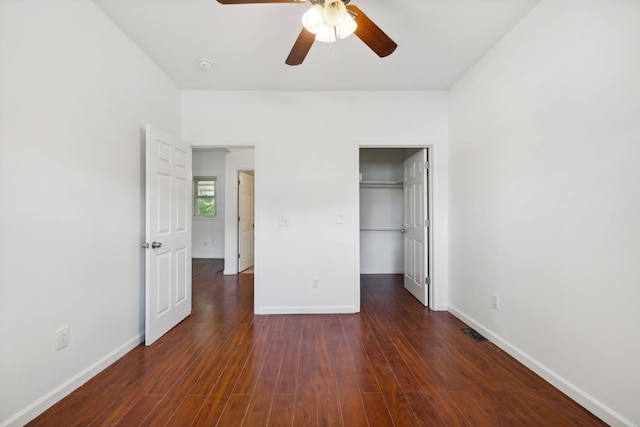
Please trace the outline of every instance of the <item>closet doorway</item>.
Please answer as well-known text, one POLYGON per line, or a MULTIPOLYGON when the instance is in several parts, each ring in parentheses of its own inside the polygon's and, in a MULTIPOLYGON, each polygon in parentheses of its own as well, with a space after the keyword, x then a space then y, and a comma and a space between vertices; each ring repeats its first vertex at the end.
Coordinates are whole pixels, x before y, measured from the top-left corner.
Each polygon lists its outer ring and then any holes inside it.
POLYGON ((429 148, 361 148, 359 153, 360 181, 359 207, 360 215, 360 274, 395 275, 403 275, 404 287, 424 305, 429 306, 432 249, 431 238, 431 221, 429 148))

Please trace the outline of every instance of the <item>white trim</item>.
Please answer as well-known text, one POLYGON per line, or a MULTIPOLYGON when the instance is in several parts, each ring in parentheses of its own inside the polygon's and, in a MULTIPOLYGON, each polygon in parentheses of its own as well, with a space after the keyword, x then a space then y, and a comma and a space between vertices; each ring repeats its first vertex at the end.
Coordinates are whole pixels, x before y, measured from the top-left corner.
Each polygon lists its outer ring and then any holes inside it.
POLYGON ((463 313, 452 305, 449 305, 449 312, 459 319, 479 332, 500 348, 555 387, 582 406, 607 423, 612 426, 619 426, 636 427, 638 426, 569 381, 535 359, 478 322, 463 313))
POLYGON ((352 179, 355 184, 352 198, 354 205, 353 211, 354 211, 354 258, 354 304, 355 312, 358 313, 361 311, 361 270, 360 266, 361 262, 360 247, 360 203, 359 199, 360 183, 360 144, 352 144, 356 154, 352 155, 355 160, 355 165, 352 172, 353 172, 352 179))
POLYGON ((269 306, 265 307, 261 307, 259 312, 257 311, 254 313, 259 315, 280 314, 353 314, 359 312, 355 306, 269 306))
POLYGON ((21 426, 31 421, 55 404, 74 391, 115 362, 144 341, 144 333, 140 333, 113 351, 97 361, 93 364, 72 377, 7 419, 0 423, 0 427, 6 427, 21 426))

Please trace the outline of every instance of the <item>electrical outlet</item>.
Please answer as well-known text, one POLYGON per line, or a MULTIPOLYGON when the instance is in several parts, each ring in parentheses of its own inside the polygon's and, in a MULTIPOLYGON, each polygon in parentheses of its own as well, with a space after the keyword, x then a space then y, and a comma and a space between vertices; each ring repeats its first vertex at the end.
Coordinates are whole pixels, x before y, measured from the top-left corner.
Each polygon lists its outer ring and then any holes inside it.
POLYGON ((319 288, 319 278, 313 278, 312 283, 312 287, 315 289, 319 288))
POLYGON ((289 226, 289 217, 287 216, 279 216, 278 221, 278 226, 289 226))
POLYGON ((499 303, 499 297, 496 295, 492 295, 492 308, 497 310, 500 308, 499 303))
POLYGON ((57 330, 57 337, 55 346, 55 350, 57 351, 69 345, 69 327, 67 326, 68 327, 64 327, 57 330))

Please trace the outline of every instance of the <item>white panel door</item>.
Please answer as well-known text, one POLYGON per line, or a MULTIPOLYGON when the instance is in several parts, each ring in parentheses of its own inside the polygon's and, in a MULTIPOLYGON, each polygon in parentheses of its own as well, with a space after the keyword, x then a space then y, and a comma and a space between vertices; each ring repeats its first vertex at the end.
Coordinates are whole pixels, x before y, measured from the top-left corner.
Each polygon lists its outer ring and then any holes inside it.
POLYGON ((427 269, 428 249, 428 228, 429 224, 427 203, 428 175, 427 150, 423 149, 404 162, 404 222, 403 226, 404 240, 404 287, 424 305, 428 305, 427 269))
POLYGON ((238 271, 240 272, 254 265, 254 176, 246 172, 239 172, 239 187, 238 210, 239 216, 238 237, 238 248, 239 252, 238 271))
POLYGON ((151 344, 189 315, 192 309, 191 254, 191 208, 192 192, 191 149, 183 145, 173 137, 147 124, 146 131, 146 242, 145 313, 145 345, 151 344))

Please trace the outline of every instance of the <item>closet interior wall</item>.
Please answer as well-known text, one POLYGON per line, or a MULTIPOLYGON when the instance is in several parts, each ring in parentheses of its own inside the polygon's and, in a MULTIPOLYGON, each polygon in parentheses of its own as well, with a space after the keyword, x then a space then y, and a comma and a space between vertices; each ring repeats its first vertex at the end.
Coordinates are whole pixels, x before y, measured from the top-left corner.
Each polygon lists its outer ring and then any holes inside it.
POLYGON ((415 149, 392 148, 361 148, 360 154, 360 274, 403 274, 404 270, 402 226, 404 217, 403 188, 404 173, 403 168, 403 161, 419 150, 415 149))

